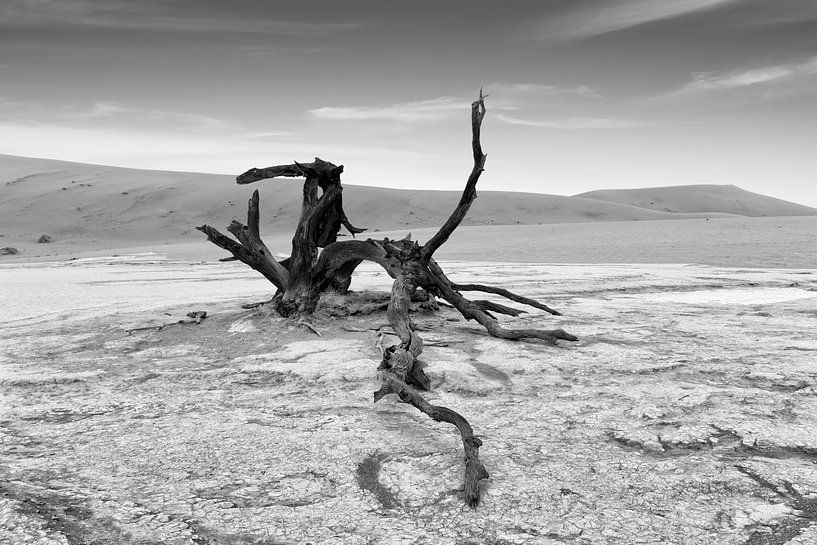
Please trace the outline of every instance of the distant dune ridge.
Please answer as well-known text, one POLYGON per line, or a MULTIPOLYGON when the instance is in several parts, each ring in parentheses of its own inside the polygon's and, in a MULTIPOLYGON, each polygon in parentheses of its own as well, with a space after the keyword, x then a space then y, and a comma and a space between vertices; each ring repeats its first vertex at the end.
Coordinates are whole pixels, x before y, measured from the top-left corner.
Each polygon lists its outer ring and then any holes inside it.
MULTIPOLYGON (((260 189, 262 232, 270 234, 292 233, 300 210, 301 182, 292 179, 262 181, 249 186, 237 186, 233 176, 179 172, 140 170, 0 155, 0 242, 0 246, 33 243, 44 233, 57 242, 70 240, 95 245, 107 240, 109 247, 200 241, 203 237, 193 227, 206 223, 223 229, 233 218, 245 221, 247 200, 254 189, 260 189)), ((570 197, 553 195, 481 191, 463 225, 547 224, 610 221, 653 220, 754 216, 817 215, 816 209, 746 191, 734 186, 707 185, 595 191, 570 197)), ((352 223, 372 231, 437 226, 443 222, 459 199, 460 191, 421 191, 345 185, 344 206, 352 223)))
POLYGON ((814 215, 817 211, 813 208, 783 200, 747 191, 734 185, 685 185, 679 186, 630 189, 599 190, 578 194, 573 197, 592 199, 653 210, 675 213, 726 213, 753 217, 774 216, 797 216, 814 215))

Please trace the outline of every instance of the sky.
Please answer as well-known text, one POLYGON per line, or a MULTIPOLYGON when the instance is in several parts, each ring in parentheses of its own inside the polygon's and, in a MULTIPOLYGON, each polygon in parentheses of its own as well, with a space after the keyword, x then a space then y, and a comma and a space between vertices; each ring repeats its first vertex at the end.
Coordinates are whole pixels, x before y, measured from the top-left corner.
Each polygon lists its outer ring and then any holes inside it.
POLYGON ((237 174, 251 168, 320 158, 345 166, 344 183, 404 188, 461 190, 471 168, 470 105, 483 87, 487 96, 481 143, 489 158, 479 188, 570 195, 590 190, 708 183, 727 184, 817 207, 817 0, 595 0, 415 1, 133 0, 1 0, 0 5, 0 153, 142 168, 237 174))

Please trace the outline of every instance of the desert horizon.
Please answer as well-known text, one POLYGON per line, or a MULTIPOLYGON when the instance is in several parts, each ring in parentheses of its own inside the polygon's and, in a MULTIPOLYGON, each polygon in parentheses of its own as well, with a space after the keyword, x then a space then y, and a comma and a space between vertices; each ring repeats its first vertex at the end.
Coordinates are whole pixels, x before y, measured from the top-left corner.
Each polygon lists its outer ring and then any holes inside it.
MULTIPOLYGON (((817 224, 817 209, 746 191, 734 185, 703 184, 600 191, 569 196, 481 190, 461 228, 480 243, 469 244, 469 237, 455 237, 446 251, 447 259, 481 261, 653 263, 690 262, 744 266, 803 267, 813 263, 813 239, 807 235, 817 224), (717 250, 696 249, 694 241, 697 236, 712 237, 711 245, 718 244, 717 250), (501 245, 492 240, 521 240, 530 250, 520 254, 519 244, 501 245), (754 245, 755 256, 741 257, 748 244, 754 245), (657 222, 650 227, 635 222, 657 222), (781 226, 770 220, 779 217, 781 226), (724 254, 723 246, 734 247, 724 254), (479 229, 495 225, 495 230, 479 229)), ((219 254, 194 227, 204 223, 225 227, 234 219, 244 221, 246 200, 255 188, 261 194, 262 232, 276 255, 289 255, 299 208, 300 188, 296 180, 266 180, 250 186, 237 185, 233 176, 183 172, 151 171, 0 155, 0 182, 4 189, 0 198, 0 245, 17 249, 20 254, 3 256, 3 260, 54 259, 147 250, 190 259, 218 259, 219 254), (43 234, 51 239, 46 245, 36 243, 43 234)), ((440 225, 459 198, 460 192, 385 188, 348 185, 344 193, 348 216, 366 230, 359 238, 387 236, 399 239, 409 233, 420 239, 433 234, 433 226, 440 225)))

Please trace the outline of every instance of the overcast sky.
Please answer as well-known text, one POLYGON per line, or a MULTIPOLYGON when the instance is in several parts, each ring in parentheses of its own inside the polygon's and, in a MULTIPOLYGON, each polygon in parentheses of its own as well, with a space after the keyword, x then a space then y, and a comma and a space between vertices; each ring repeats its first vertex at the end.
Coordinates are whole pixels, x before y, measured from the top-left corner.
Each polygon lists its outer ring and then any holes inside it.
POLYGON ((817 0, 654 0, 414 1, 124 0, 1 0, 0 5, 0 153, 137 167, 237 174, 249 168, 319 157, 345 166, 345 183, 410 188, 461 189, 470 169, 470 103, 483 85, 488 95, 482 143, 488 156, 482 189, 572 194, 595 189, 706 183, 733 185, 817 207, 817 0))

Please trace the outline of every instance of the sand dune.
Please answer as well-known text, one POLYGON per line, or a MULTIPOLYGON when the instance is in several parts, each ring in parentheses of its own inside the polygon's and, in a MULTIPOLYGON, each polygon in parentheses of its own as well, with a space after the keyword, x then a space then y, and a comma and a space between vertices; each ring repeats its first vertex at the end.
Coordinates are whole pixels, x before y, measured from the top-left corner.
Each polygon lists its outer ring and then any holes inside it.
MULTIPOLYGON (((301 184, 294 180, 267 180, 248 186, 238 186, 232 176, 195 173, 141 170, 0 155, 0 246, 31 247, 41 234, 48 234, 56 242, 48 250, 63 252, 65 244, 88 248, 112 248, 202 241, 204 237, 193 228, 206 222, 222 229, 233 219, 245 217, 246 201, 256 187, 261 193, 263 232, 269 236, 292 233, 300 208, 301 184)), ((644 200, 637 191, 600 192, 593 198, 505 192, 481 191, 464 225, 514 225, 614 221, 683 219, 706 217, 731 217, 748 210, 747 215, 766 215, 817 214, 817 210, 731 188, 717 194, 741 196, 744 209, 725 196, 721 201, 702 195, 697 185, 681 188, 659 188, 672 198, 672 212, 605 200, 633 195, 634 203, 644 200), (723 201, 723 210, 711 205, 723 201)), ((452 210, 460 196, 459 191, 433 191, 403 190, 347 185, 344 192, 345 208, 352 222, 371 231, 439 226, 452 210)), ((654 198, 651 207, 662 208, 654 198)))
POLYGON ((609 190, 599 190, 579 194, 574 197, 591 199, 665 212, 678 213, 701 212, 707 213, 714 212, 756 217, 769 216, 796 216, 817 215, 817 209, 747 191, 733 185, 687 185, 681 186, 609 190))

